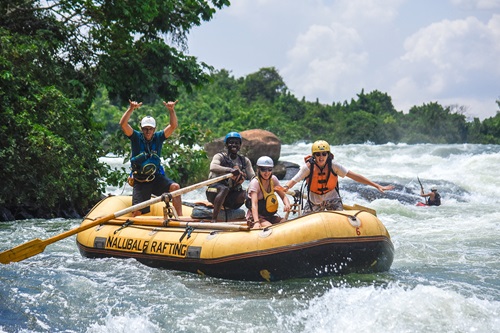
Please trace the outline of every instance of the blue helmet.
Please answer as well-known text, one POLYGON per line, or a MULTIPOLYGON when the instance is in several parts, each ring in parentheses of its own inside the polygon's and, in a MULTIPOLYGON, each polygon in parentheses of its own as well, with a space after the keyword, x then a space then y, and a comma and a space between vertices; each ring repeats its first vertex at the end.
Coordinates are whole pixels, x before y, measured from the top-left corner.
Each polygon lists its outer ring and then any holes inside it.
POLYGON ((240 134, 237 132, 232 132, 228 133, 225 137, 224 142, 225 144, 229 138, 238 138, 240 140, 240 144, 242 142, 242 138, 240 134))

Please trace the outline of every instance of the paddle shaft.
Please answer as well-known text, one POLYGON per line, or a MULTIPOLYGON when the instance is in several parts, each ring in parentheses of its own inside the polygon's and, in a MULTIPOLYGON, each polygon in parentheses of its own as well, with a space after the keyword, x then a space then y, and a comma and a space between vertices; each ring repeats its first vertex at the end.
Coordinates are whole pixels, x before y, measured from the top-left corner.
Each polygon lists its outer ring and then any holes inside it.
POLYGON ((188 222, 168 221, 167 227, 178 227, 183 228, 191 226, 191 227, 196 228, 202 229, 219 230, 244 231, 248 231, 251 229, 246 225, 239 225, 227 223, 215 223, 193 222, 188 222))
POLYGON ((176 197, 199 188, 210 185, 215 183, 232 177, 233 175, 230 173, 225 175, 207 180, 203 182, 186 187, 180 189, 161 196, 157 197, 151 199, 124 209, 112 214, 99 218, 92 222, 74 229, 69 230, 58 235, 52 237, 45 240, 35 239, 6 251, 0 253, 0 263, 5 264, 12 262, 18 262, 43 252, 46 246, 73 235, 108 221, 114 218, 139 210, 161 201, 169 201, 171 197, 176 197))
MULTIPOLYGON (((417 179, 419 183, 421 188, 421 192, 422 194, 424 193, 424 189, 422 184, 418 176, 417 175, 417 179)), ((426 204, 426 200, 427 199, 423 198, 424 204, 426 204)))
POLYGON ((422 184, 418 176, 417 175, 417 179, 420 185, 422 193, 424 190, 423 185, 422 184))

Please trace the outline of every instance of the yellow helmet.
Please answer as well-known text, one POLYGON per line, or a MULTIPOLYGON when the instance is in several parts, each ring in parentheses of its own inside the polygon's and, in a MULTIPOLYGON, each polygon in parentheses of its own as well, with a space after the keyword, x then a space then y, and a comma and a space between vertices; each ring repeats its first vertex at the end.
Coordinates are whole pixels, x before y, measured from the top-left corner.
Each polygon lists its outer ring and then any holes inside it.
POLYGON ((317 152, 330 152, 330 146, 327 142, 323 140, 319 140, 319 141, 314 142, 312 146, 312 152, 313 154, 317 152))

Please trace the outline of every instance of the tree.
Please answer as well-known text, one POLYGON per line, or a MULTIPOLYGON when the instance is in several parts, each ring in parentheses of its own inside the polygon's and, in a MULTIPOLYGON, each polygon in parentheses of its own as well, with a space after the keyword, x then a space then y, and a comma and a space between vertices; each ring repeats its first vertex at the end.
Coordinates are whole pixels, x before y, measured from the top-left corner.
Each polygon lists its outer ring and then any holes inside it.
POLYGON ((193 1, 171 0, 132 0, 124 2, 73 0, 46 1, 26 0, 13 0, 0 2, 0 97, 2 124, 0 156, 5 158, 4 176, 7 180, 1 189, 0 207, 18 213, 16 217, 61 215, 63 210, 68 210, 67 215, 83 214, 90 204, 99 198, 106 173, 104 166, 97 159, 104 150, 100 147, 102 126, 95 122, 90 107, 100 84, 106 87, 112 102, 122 105, 132 97, 151 103, 160 97, 174 99, 178 94, 179 86, 190 91, 194 85, 202 85, 208 78, 204 70, 210 67, 182 53, 188 31, 193 27, 211 19, 216 10, 230 4, 227 0, 193 1))
POLYGON ((245 78, 241 93, 243 97, 245 97, 249 103, 259 98, 262 98, 272 103, 276 100, 281 93, 285 92, 286 86, 282 78, 274 67, 262 68, 257 72, 249 75, 245 78))

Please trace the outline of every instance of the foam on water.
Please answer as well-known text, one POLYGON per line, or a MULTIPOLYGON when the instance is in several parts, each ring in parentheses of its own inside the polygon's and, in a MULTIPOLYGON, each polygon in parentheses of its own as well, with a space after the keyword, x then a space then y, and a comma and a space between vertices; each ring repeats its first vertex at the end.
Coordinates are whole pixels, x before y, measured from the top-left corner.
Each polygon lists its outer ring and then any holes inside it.
MULTIPOLYGON (((375 209, 391 235, 396 251, 393 265, 387 273, 265 283, 230 281, 198 276, 193 274, 148 268, 134 260, 105 259, 93 260, 80 257, 73 236, 48 246, 43 253, 21 262, 2 266, 0 270, 0 332, 258 332, 267 331, 278 332, 500 332, 500 209, 500 183, 496 171, 500 162, 500 146, 470 145, 387 145, 350 145, 333 147, 336 159, 350 169, 373 180, 393 183, 401 189, 392 196, 380 196, 371 201, 361 194, 366 185, 353 185, 349 179, 340 179, 342 195, 346 204, 356 203, 375 209), (416 179, 417 174, 426 189, 436 183, 443 194, 443 205, 439 207, 415 207, 420 187, 416 179), (398 201, 397 196, 415 193, 414 202, 398 201)), ((32 220, 0 223, 0 250, 8 249, 35 238, 45 239, 79 226, 80 220, 32 220)), ((311 144, 301 143, 282 147, 282 160, 302 164, 303 156, 310 151, 311 144)), ((204 199, 204 188, 183 195, 185 201, 204 199)), ((116 194, 132 192, 128 186, 123 189, 109 189, 116 194)), ((123 159, 110 158, 109 162, 119 166, 123 159)))

